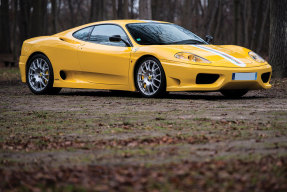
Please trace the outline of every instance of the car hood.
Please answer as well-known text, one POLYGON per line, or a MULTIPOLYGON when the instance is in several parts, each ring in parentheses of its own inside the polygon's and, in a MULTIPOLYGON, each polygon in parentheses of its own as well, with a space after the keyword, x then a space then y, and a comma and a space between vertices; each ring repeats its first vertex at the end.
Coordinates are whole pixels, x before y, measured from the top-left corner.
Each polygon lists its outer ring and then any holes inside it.
MULTIPOLYGON (((243 47, 232 45, 164 45, 165 49, 169 49, 169 53, 172 49, 173 54, 177 53, 178 52, 187 52, 198 55, 199 56, 209 60, 212 63, 206 64, 201 64, 203 65, 207 65, 223 67, 253 67, 265 65, 268 63, 260 63, 253 60, 248 54, 250 50, 243 47)), ((173 57, 172 60, 181 61, 183 61, 179 59, 175 59, 177 58, 173 57)))

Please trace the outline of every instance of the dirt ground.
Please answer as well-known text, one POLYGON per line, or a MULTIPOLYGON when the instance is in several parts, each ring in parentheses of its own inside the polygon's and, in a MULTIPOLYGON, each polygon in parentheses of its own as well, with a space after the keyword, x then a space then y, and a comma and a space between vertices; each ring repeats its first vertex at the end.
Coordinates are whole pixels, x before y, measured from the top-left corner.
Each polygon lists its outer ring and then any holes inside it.
POLYGON ((28 87, 20 82, 18 68, 0 68, 0 191, 287 191, 287 79, 272 80, 273 88, 268 90, 251 91, 241 99, 230 100, 225 98, 218 93, 171 93, 164 98, 156 99, 146 99, 132 93, 114 93, 107 91, 71 89, 63 89, 59 95, 50 95, 40 96, 34 95, 29 91, 28 87))

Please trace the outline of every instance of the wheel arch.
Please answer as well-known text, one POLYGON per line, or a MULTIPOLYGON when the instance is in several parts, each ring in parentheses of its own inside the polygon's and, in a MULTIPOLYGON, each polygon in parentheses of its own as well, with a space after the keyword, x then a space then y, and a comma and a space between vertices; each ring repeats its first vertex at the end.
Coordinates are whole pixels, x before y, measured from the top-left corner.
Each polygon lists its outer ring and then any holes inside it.
MULTIPOLYGON (((25 75, 27 72, 27 66, 30 61, 32 58, 34 56, 38 54, 44 55, 46 57, 50 60, 49 58, 46 54, 40 51, 36 51, 31 54, 30 55, 27 60, 26 64, 25 65, 25 75)), ((51 61, 50 61, 51 65, 52 65, 51 61)))
POLYGON ((137 67, 140 63, 140 62, 149 57, 152 57, 159 61, 161 65, 162 65, 160 61, 156 56, 148 54, 147 54, 145 55, 144 55, 137 59, 137 61, 136 61, 134 66, 133 69, 133 75, 135 75, 135 71, 137 67))
POLYGON ((60 92, 61 88, 57 87, 53 87, 54 83, 54 73, 52 65, 52 64, 49 57, 44 53, 40 51, 36 51, 29 55, 29 56, 25 64, 25 74, 26 82, 28 85, 31 91, 35 94, 58 94, 60 92), (49 81, 45 88, 39 92, 37 92, 31 88, 27 79, 27 74, 29 69, 28 68, 29 64, 33 58, 33 57, 37 55, 44 57, 48 60, 47 64, 52 67, 51 69, 50 67, 50 72, 51 72, 49 76, 49 81))
MULTIPOLYGON (((136 85, 136 70, 138 65, 145 59, 151 57, 157 60, 159 60, 157 61, 161 64, 164 74, 166 80, 166 74, 164 68, 161 63, 159 59, 155 56, 150 54, 145 54, 147 55, 143 55, 137 59, 133 67, 132 73, 133 77, 133 86, 135 90, 137 90, 136 85)), ((165 81, 165 88, 166 90, 166 86, 167 86, 165 81)))

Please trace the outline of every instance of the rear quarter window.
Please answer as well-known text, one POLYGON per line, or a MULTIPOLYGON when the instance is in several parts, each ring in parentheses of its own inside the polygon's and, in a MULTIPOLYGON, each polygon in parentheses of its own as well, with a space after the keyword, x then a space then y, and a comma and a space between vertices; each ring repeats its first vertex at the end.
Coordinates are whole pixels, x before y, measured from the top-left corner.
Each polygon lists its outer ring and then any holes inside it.
POLYGON ((89 36, 94 26, 89 26, 91 27, 87 27, 83 29, 81 29, 79 30, 74 33, 73 32, 73 37, 75 37, 77 39, 85 41, 89 40, 89 36))

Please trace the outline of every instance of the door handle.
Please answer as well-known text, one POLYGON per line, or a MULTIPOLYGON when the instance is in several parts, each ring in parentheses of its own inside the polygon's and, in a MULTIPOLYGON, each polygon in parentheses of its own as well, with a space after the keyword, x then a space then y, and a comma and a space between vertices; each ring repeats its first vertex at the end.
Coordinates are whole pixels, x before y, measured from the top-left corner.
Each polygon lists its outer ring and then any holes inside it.
POLYGON ((85 43, 81 43, 79 47, 80 49, 81 50, 82 50, 84 45, 85 45, 85 43))

